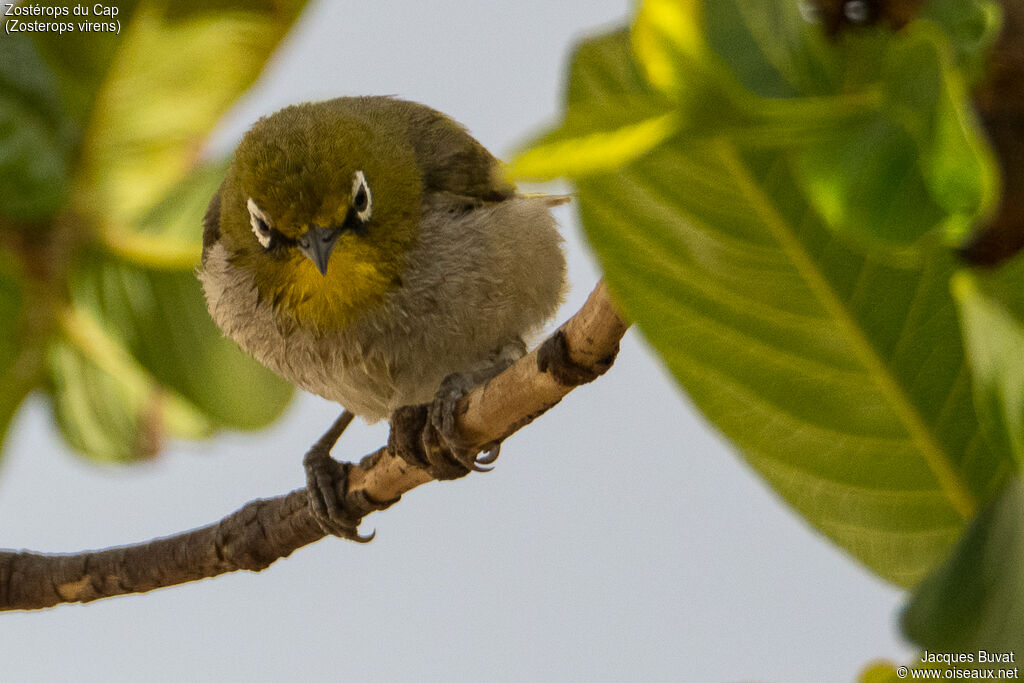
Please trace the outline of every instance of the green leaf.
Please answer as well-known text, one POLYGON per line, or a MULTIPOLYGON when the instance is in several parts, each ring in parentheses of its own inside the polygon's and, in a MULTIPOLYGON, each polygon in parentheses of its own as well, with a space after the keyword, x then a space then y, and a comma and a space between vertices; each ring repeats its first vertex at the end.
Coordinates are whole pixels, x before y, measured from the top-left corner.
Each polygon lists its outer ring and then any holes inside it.
MULTIPOLYGON (((568 89, 570 105, 561 124, 533 141, 526 149, 519 152, 510 169, 511 174, 522 179, 538 180, 608 171, 634 160, 670 138, 694 148, 725 136, 751 147, 781 147, 834 142, 837 129, 861 124, 866 115, 877 109, 880 99, 874 94, 778 99, 753 98, 732 82, 724 70, 715 71, 721 81, 713 88, 705 82, 694 82, 693 73, 688 73, 692 87, 684 98, 670 99, 647 83, 632 58, 626 30, 585 42, 576 50, 574 75, 568 89), (603 91, 610 77, 621 82, 613 98, 603 91)), ((634 43, 643 32, 635 30, 631 36, 634 43)))
POLYGON ((50 345, 48 352, 49 392, 58 426, 69 444, 92 459, 107 462, 128 462, 156 455, 166 436, 200 438, 210 434, 213 426, 191 406, 172 392, 162 389, 115 338, 108 334, 99 321, 84 313, 67 310, 60 315, 62 335, 50 345))
POLYGON ((916 582, 939 559, 1008 468, 986 444, 975 417, 947 281, 954 268, 950 260, 936 253, 915 269, 897 269, 847 249, 834 239, 806 204, 787 166, 769 155, 744 155, 725 143, 699 154, 665 146, 613 175, 578 179, 582 220, 616 296, 708 418, 739 446, 747 460, 812 523, 879 574, 904 586, 916 582))
MULTIPOLYGON (((810 145, 797 152, 799 176, 812 203, 833 228, 869 246, 896 248, 915 246, 931 232, 939 231, 951 244, 961 241, 973 221, 989 212, 995 204, 998 184, 995 165, 972 114, 963 79, 952 67, 944 48, 944 38, 929 25, 918 22, 910 26, 896 39, 881 31, 873 35, 849 38, 844 44, 847 63, 880 58, 875 86, 881 88, 882 100, 878 114, 846 128, 836 138, 810 145)), ((845 80, 865 78, 860 68, 845 80)))
POLYGON ((960 308, 962 332, 974 379, 975 401, 980 415, 984 418, 991 440, 1016 457, 1019 470, 1024 472, 1024 256, 1018 255, 1015 259, 993 272, 975 271, 961 271, 953 279, 953 293, 960 308))
POLYGON ((199 264, 202 247, 202 219, 212 196, 217 191, 227 172, 229 162, 200 164, 167 193, 165 197, 137 220, 130 231, 109 232, 105 236, 105 246, 121 258, 140 265, 154 268, 178 270, 192 268, 199 264))
POLYGON ((967 76, 969 83, 974 84, 983 77, 985 63, 990 49, 998 37, 1002 26, 1002 9, 999 3, 989 0, 930 0, 921 7, 921 17, 932 21, 940 27, 949 39, 954 53, 957 65, 967 76))
MULTIPOLYGON (((75 123, 76 129, 84 129, 95 100, 101 90, 102 82, 122 38, 120 33, 105 31, 75 31, 61 33, 41 31, 29 34, 32 41, 58 80, 63 105, 67 114, 75 123)), ((71 23, 109 21, 108 16, 97 17, 91 12, 96 3, 82 3, 75 0, 51 0, 31 3, 39 6, 68 8, 68 15, 58 20, 71 23), (89 15, 74 14, 75 6, 88 7, 89 15)), ((128 25, 135 7, 139 4, 136 0, 109 0, 101 5, 106 8, 116 8, 117 14, 113 19, 121 24, 122 28, 128 25)))
POLYGON ((819 28, 802 20, 796 3, 780 1, 768 12, 760 0, 729 0, 711 3, 694 0, 648 0, 642 4, 627 44, 620 34, 588 41, 576 51, 564 122, 520 154, 512 168, 513 174, 534 179, 608 171, 639 158, 666 140, 696 148, 724 138, 745 149, 776 148, 791 155, 797 182, 828 226, 852 242, 896 263, 919 257, 936 238, 958 244, 977 219, 990 213, 996 204, 999 185, 995 162, 969 106, 964 63, 991 36, 982 2, 964 3, 964 8, 946 7, 896 33, 880 28, 846 34, 839 43, 826 40, 819 28))
POLYGON ((24 327, 26 310, 23 280, 16 262, 8 252, 0 250, 0 332, 0 376, 7 376, 20 355, 23 340, 20 333, 24 327))
MULTIPOLYGON (((678 125, 673 114, 663 112, 642 120, 620 123, 604 119, 608 126, 600 126, 601 116, 592 116, 577 110, 571 119, 558 128, 537 139, 524 151, 516 157, 509 172, 519 178, 533 180, 547 180, 566 175, 577 176, 614 169, 646 153, 676 132, 678 125)), ((624 109, 631 116, 635 113, 624 109)))
POLYGON ((758 0, 726 0, 719 2, 700 2, 705 15, 704 32, 712 58, 720 62, 727 73, 739 83, 741 87, 759 98, 783 98, 834 95, 841 91, 842 60, 836 51, 836 46, 827 41, 818 27, 803 20, 798 3, 779 0, 769 3, 758 0))
MULTIPOLYGON (((762 0, 699 2, 695 0, 646 0, 632 29, 637 58, 653 84, 675 97, 679 130, 691 145, 723 136, 744 147, 788 147, 798 171, 795 177, 829 227, 854 242, 895 258, 917 255, 938 235, 949 242, 960 242, 971 223, 992 210, 997 202, 998 179, 992 155, 972 113, 963 62, 978 50, 977 16, 985 2, 962 3, 976 10, 968 16, 949 7, 896 33, 884 28, 847 32, 836 42, 827 41, 818 27, 801 19, 797 3, 777 0, 769 9, 762 0), (803 103, 815 103, 817 122, 811 127, 803 103), (947 33, 955 28, 956 52, 947 33), (810 127, 813 133, 801 140, 802 129, 810 127)), ((584 65, 574 75, 599 84, 591 68, 584 65)), ((618 102, 623 92, 602 98, 604 103, 618 102)))
MULTIPOLYGON (((638 57, 647 79, 652 85, 667 94, 677 95, 695 81, 694 71, 684 66, 694 66, 698 69, 707 62, 706 58, 708 49, 704 35, 702 3, 696 0, 647 0, 641 3, 631 31, 631 46, 638 57), (685 58, 687 65, 681 65, 685 58)), ((584 42, 577 50, 572 63, 588 63, 594 61, 593 55, 588 54, 600 41, 593 40, 584 42)), ((578 101, 585 98, 570 88, 569 101, 578 101)), ((587 82, 584 78, 574 79, 570 83, 587 82)))
MULTIPOLYGON (((744 146, 725 136, 698 144, 674 137, 618 171, 577 177, 582 221, 614 293, 700 408, 740 449, 745 457, 807 520, 884 578, 905 586, 918 581, 943 557, 977 509, 1006 476, 1011 464, 990 449, 975 415, 948 280, 956 265, 943 250, 929 250, 914 267, 901 268, 843 245, 809 205, 787 155, 771 147, 744 146)), ((573 79, 601 85, 584 91, 591 107, 631 92, 634 85, 621 66, 606 70, 602 61, 574 63, 573 79)), ((625 40, 619 33, 597 41, 625 40)))
POLYGON ((26 34, 3 35, 0 41, 3 58, 0 62, 0 213, 17 220, 42 221, 56 212, 64 201, 69 181, 69 160, 72 135, 70 125, 63 113, 57 81, 26 34))
POLYGON ((201 286, 191 271, 167 271, 148 269, 96 254, 84 261, 72 278, 72 294, 75 307, 93 317, 114 337, 159 384, 179 394, 211 420, 220 425, 248 429, 262 428, 278 417, 291 399, 293 388, 240 350, 233 342, 223 337, 206 310, 201 286))
POLYGON ((13 258, 6 252, 0 251, 0 386, 4 387, 0 395, 0 446, 1 448, 12 418, 25 396, 35 383, 36 369, 26 333, 26 319, 27 309, 23 278, 13 258))
POLYGON ((110 375, 92 363, 79 351, 65 342, 59 341, 51 346, 48 360, 52 385, 50 391, 54 414, 59 428, 65 440, 70 446, 96 460, 106 462, 127 462, 151 456, 158 450, 161 437, 159 428, 151 426, 158 422, 147 415, 159 413, 159 400, 149 385, 126 384, 121 376, 110 375))
POLYGON ((202 8, 197 2, 178 7, 173 3, 141 3, 126 23, 95 103, 84 143, 80 192, 75 194, 80 211, 99 220, 105 241, 116 244, 132 240, 123 234, 137 232, 137 223, 193 169, 208 132, 242 92, 255 80, 263 65, 304 4, 303 0, 289 0, 242 6, 238 3, 216 3, 213 8, 202 8))
POLYGON ((1024 488, 1019 478, 1013 478, 998 498, 989 503, 971 524, 948 560, 921 583, 903 615, 903 631, 918 644, 932 652, 1011 652, 1019 649, 1024 640, 1024 488))
MULTIPOLYGON (((510 174, 523 179, 544 180, 564 175, 577 175, 611 169, 642 155, 674 133, 678 127, 672 103, 648 85, 629 57, 630 47, 624 30, 606 39, 589 41, 578 46, 572 61, 584 63, 600 63, 607 69, 623 69, 616 76, 630 82, 631 88, 614 101, 598 101, 595 106, 588 106, 590 90, 603 88, 603 83, 582 77, 570 80, 568 97, 579 104, 567 113, 562 123, 533 141, 517 155, 510 167, 510 174)), ((592 70, 594 74, 603 78, 602 70, 592 70)))

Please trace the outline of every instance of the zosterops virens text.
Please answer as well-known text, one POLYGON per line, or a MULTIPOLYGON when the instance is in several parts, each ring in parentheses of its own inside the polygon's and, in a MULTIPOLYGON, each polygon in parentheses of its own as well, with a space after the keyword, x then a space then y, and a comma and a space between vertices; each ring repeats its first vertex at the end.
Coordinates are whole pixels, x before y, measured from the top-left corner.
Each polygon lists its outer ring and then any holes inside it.
MULTIPOLYGON (((204 222, 202 265, 199 274, 211 315, 223 332, 278 375, 371 421, 389 417, 399 406, 431 402, 451 410, 461 391, 499 371, 525 352, 523 337, 552 317, 561 300, 566 273, 560 238, 549 209, 564 198, 521 194, 504 178, 500 163, 455 121, 425 106, 388 97, 345 97, 323 102, 291 106, 258 121, 243 137, 224 182, 211 200, 204 222)), ((343 518, 322 474, 335 461, 307 457, 311 502, 326 529, 343 536, 355 531, 343 518)))

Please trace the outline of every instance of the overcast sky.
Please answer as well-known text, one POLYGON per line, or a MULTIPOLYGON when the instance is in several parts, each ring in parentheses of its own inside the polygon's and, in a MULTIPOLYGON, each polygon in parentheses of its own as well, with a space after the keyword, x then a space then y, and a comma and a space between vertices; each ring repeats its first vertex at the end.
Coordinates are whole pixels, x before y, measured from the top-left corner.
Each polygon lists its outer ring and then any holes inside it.
MULTIPOLYGON (((327 538, 258 574, 240 573, 138 596, 0 616, 0 679, 12 681, 490 680, 847 681, 876 657, 909 658, 894 621, 905 596, 876 579, 792 514, 674 387, 635 331, 629 332, 613 370, 507 441, 495 472, 421 487, 363 525, 379 534, 368 546, 327 538)), ((426 103, 455 117, 497 155, 507 158, 517 144, 556 117, 569 49, 581 35, 627 19, 632 5, 624 0, 520 0, 516 2, 339 1, 313 2, 265 74, 218 130, 212 148, 226 153, 255 118, 291 103, 350 94, 393 94, 426 103)), ((126 468, 98 467, 80 460, 60 443, 41 400, 30 400, 15 422, 0 471, 0 546, 64 552, 140 541, 212 522, 252 499, 283 493, 303 485, 302 454, 335 417, 338 407, 302 394, 276 426, 260 434, 227 434, 199 444, 172 444, 156 462, 126 468)), ((567 243, 572 291, 559 319, 576 311, 599 277, 569 206, 557 211, 567 243)), ((334 454, 355 460, 384 443, 386 431, 355 422, 334 454)))

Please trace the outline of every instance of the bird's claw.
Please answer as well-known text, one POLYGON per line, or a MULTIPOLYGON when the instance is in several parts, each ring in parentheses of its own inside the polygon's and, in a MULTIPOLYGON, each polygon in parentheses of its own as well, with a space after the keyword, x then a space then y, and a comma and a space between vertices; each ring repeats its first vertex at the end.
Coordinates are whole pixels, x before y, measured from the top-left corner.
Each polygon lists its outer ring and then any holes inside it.
POLYGON ((472 471, 485 472, 491 470, 487 466, 497 458, 497 444, 490 447, 484 455, 477 457, 480 449, 471 446, 460 438, 455 427, 455 414, 457 403, 473 384, 470 378, 463 375, 452 375, 443 382, 432 403, 399 408, 392 415, 389 449, 411 464, 426 470, 436 479, 443 480, 460 478, 472 471))
POLYGON ((389 448, 408 462, 425 469, 436 479, 453 479, 462 477, 472 471, 483 472, 491 471, 490 465, 496 461, 500 451, 500 441, 488 444, 481 448, 465 442, 457 432, 456 423, 458 403, 472 388, 496 376, 525 354, 525 346, 520 338, 510 340, 496 351, 486 363, 467 372, 451 374, 444 379, 430 404, 400 407, 392 415, 389 448))
POLYGON ((358 527, 362 517, 347 510, 343 500, 338 494, 336 484, 339 479, 347 481, 349 465, 341 463, 331 457, 329 451, 318 442, 305 456, 303 462, 306 474, 308 499, 313 516, 325 533, 361 543, 369 542, 374 538, 375 532, 365 536, 359 534, 358 527))
POLYGON ((437 479, 453 479, 462 477, 472 471, 479 472, 488 472, 493 468, 485 466, 494 462, 497 456, 497 448, 490 449, 486 454, 478 456, 479 450, 468 445, 460 438, 455 427, 456 408, 459 401, 474 385, 473 377, 465 374, 454 374, 447 377, 442 383, 428 409, 428 427, 423 430, 422 445, 430 473, 437 479))

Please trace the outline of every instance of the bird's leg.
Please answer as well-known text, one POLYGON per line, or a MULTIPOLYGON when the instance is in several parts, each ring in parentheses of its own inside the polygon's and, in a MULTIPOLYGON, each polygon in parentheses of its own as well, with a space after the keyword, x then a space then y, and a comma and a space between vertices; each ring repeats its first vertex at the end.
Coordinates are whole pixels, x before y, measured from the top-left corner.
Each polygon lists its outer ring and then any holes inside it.
POLYGON ((343 500, 338 495, 335 482, 341 479, 347 479, 349 466, 331 458, 330 451, 355 416, 345 409, 333 424, 305 455, 303 462, 306 474, 308 496, 311 512, 325 533, 361 542, 368 542, 373 536, 364 537, 359 535, 358 530, 361 515, 347 510, 343 500))
POLYGON ((472 388, 498 375, 526 353, 526 348, 522 339, 516 338, 505 343, 488 358, 467 371, 450 375, 443 380, 428 410, 428 418, 433 428, 423 430, 423 453, 430 466, 431 474, 438 479, 452 479, 464 476, 471 471, 488 471, 490 467, 484 467, 496 461, 500 450, 500 443, 494 443, 483 457, 477 457, 478 451, 460 439, 455 428, 455 412, 458 401, 472 388))

